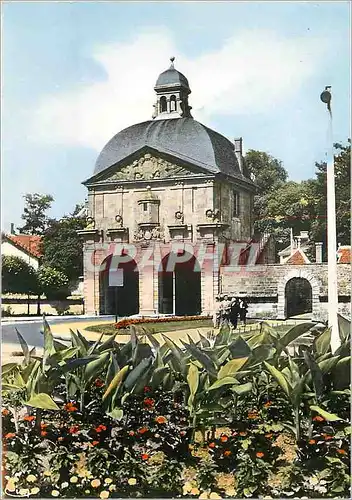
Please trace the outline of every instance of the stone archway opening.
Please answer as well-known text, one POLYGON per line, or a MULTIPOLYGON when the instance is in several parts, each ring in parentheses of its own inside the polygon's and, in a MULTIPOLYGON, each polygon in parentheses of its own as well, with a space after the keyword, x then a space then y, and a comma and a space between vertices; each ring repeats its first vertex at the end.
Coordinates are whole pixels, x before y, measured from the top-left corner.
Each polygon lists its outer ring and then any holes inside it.
POLYGON ((139 313, 139 274, 137 264, 134 260, 123 262, 119 262, 116 266, 114 263, 113 255, 109 255, 103 262, 101 266, 102 270, 100 273, 100 298, 99 302, 100 314, 104 314, 122 316, 130 316, 139 313), (117 270, 120 275, 122 286, 114 286, 114 280, 111 279, 111 273, 117 270))
POLYGON ((178 257, 175 253, 171 252, 162 259, 158 275, 159 299, 159 313, 166 314, 171 314, 179 316, 186 315, 197 315, 201 314, 201 269, 196 257, 184 251, 182 258, 183 262, 178 262, 178 257))
POLYGON ((285 290, 285 315, 288 319, 290 317, 308 313, 312 313, 312 287, 310 283, 307 279, 299 277, 293 277, 286 283, 285 290))

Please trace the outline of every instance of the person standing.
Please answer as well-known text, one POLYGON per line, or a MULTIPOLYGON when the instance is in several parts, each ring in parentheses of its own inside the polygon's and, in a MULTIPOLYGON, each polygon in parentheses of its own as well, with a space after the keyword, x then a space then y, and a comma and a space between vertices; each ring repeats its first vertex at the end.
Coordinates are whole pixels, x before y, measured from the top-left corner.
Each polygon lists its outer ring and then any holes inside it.
POLYGON ((231 298, 227 295, 225 295, 223 296, 222 307, 222 319, 221 324, 226 324, 228 325, 230 321, 231 305, 231 300, 228 300, 231 298))
POLYGON ((234 329, 236 329, 238 324, 238 319, 240 312, 240 303, 238 298, 236 297, 234 301, 232 302, 231 307, 230 320, 232 325, 234 329))
POLYGON ((213 315, 213 324, 214 328, 219 328, 221 317, 221 306, 222 308, 221 300, 219 296, 216 296, 215 301, 215 305, 213 315))
POLYGON ((246 299, 244 298, 242 301, 240 311, 240 320, 244 323, 242 324, 246 325, 246 318, 248 311, 248 304, 246 299))

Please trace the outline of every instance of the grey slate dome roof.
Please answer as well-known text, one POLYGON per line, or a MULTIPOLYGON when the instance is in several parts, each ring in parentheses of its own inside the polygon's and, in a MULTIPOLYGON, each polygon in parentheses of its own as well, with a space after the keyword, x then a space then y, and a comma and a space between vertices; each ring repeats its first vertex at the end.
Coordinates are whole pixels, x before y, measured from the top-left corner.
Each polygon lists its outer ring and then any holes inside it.
POLYGON ((190 91, 189 83, 186 77, 180 72, 173 68, 170 68, 160 74, 155 85, 155 89, 162 87, 175 87, 181 86, 185 88, 190 91))
POLYGON ((233 143, 223 136, 191 118, 186 117, 169 120, 152 120, 133 125, 119 132, 108 142, 101 152, 96 162, 94 176, 111 167, 144 147, 149 147, 199 167, 205 171, 215 175, 221 173, 247 182, 252 184, 251 180, 241 173, 234 149, 233 143))

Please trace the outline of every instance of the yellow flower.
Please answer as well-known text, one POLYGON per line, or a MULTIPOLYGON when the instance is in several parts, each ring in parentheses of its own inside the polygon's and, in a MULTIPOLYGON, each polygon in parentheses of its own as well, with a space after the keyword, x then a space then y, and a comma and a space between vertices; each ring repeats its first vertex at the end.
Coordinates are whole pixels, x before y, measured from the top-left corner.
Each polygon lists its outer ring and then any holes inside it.
POLYGON ((27 476, 26 480, 31 483, 36 481, 37 477, 32 474, 31 474, 27 476))
POLYGON ((72 476, 70 479, 70 483, 73 483, 74 484, 78 482, 78 477, 76 476, 72 476))
POLYGON ((19 495, 21 496, 25 496, 29 495, 29 489, 20 489, 19 491, 19 495))
POLYGON ((186 494, 190 492, 192 488, 192 484, 190 482, 186 482, 183 487, 183 493, 186 494))
POLYGON ((103 490, 100 494, 100 498, 102 499, 106 499, 108 498, 110 494, 109 491, 103 490))
POLYGON ((99 479, 95 479, 91 481, 91 486, 94 488, 96 488, 100 486, 101 482, 99 479))
POLYGON ((235 497, 236 493, 236 490, 234 488, 230 488, 226 490, 225 493, 226 495, 231 497, 235 497))
POLYGON ((113 484, 112 483, 109 487, 109 491, 113 492, 114 491, 116 490, 116 486, 113 484))
POLYGON ((90 492, 90 490, 85 490, 85 494, 89 494, 90 492))
POLYGON ((129 478, 128 480, 128 484, 131 485, 136 485, 137 481, 135 478, 129 478))
POLYGON ((207 500, 208 499, 208 495, 207 492, 203 492, 198 498, 203 500, 207 500))
POLYGON ((57 497, 60 495, 59 491, 57 490, 52 490, 51 493, 52 496, 57 497))
POLYGON ((211 492, 209 496, 210 499, 213 500, 221 499, 223 497, 219 496, 216 492, 211 492))
POLYGON ((104 484, 110 484, 114 481, 110 478, 107 478, 104 480, 104 484))
POLYGON ((196 487, 193 487, 190 492, 191 495, 198 495, 200 494, 200 490, 196 487))
POLYGON ((43 474, 45 475, 43 476, 51 476, 51 471, 49 470, 45 470, 43 474))
POLYGON ((6 488, 5 489, 10 492, 14 492, 16 489, 15 483, 13 478, 10 478, 6 485, 6 488))
POLYGON ((40 489, 37 487, 35 487, 31 489, 30 492, 31 495, 35 495, 39 493, 40 489))

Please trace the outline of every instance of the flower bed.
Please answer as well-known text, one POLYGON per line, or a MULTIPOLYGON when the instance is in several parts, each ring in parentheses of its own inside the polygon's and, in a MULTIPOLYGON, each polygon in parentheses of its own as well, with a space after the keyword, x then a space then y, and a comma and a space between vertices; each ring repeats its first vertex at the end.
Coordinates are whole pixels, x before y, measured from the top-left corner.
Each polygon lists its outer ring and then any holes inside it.
POLYGON ((22 336, 24 360, 20 366, 13 363, 3 366, 3 392, 4 492, 7 496, 42 498, 170 498, 181 497, 209 499, 228 498, 319 498, 350 497, 350 396, 348 370, 350 346, 347 330, 340 335, 346 339, 335 353, 331 355, 329 330, 319 333, 308 350, 298 345, 293 357, 280 355, 293 338, 296 342, 310 327, 295 327, 281 338, 267 325, 246 339, 223 328, 212 344, 204 336, 196 343, 189 339, 182 349, 168 338, 162 346, 149 333, 156 355, 146 352, 133 329, 129 343, 121 346, 111 336, 105 343, 92 345, 78 332, 71 332, 71 347, 55 342, 46 323, 44 327, 45 346, 43 358, 32 357, 22 336))
POLYGON ((194 321, 207 320, 211 318, 211 316, 170 316, 168 317, 161 317, 153 318, 149 317, 133 318, 128 318, 120 320, 114 325, 116 329, 124 329, 132 325, 138 325, 156 323, 168 323, 175 322, 194 321))

